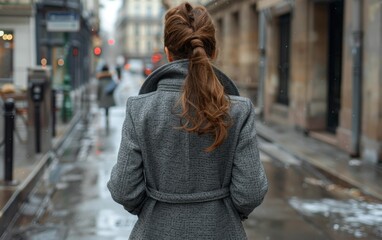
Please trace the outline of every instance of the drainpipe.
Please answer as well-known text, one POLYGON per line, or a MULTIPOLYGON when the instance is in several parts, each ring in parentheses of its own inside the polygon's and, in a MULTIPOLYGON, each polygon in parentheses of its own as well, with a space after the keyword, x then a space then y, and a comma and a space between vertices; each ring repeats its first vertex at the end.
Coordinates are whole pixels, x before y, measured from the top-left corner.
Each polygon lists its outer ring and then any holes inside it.
POLYGON ((352 48, 353 66, 352 73, 353 71, 352 84, 352 126, 351 147, 352 151, 353 151, 351 155, 355 157, 360 155, 360 146, 361 124, 362 114, 361 110, 362 104, 362 40, 362 17, 363 7, 362 0, 353 0, 352 13, 352 32, 353 44, 352 48))
POLYGON ((265 84, 266 62, 266 14, 265 10, 262 10, 259 14, 259 21, 258 25, 259 31, 259 63, 259 70, 258 91, 257 100, 258 114, 261 119, 263 117, 264 101, 264 88, 265 84))

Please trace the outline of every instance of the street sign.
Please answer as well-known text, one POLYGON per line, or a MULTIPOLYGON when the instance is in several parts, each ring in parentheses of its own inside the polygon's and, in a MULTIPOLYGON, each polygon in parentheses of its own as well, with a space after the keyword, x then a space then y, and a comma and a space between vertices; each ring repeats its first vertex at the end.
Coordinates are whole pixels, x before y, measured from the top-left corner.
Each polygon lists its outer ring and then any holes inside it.
POLYGON ((80 18, 78 14, 74 12, 48 12, 46 17, 47 25, 47 31, 54 32, 75 32, 79 31, 80 27, 80 18))

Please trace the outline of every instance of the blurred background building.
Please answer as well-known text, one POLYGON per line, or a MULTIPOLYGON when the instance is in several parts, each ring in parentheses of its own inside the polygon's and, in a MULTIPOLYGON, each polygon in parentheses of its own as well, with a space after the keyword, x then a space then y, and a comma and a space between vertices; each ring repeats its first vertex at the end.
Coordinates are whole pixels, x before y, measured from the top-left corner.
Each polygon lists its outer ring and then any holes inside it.
MULTIPOLYGON (((55 127, 56 117, 60 112, 62 122, 68 122, 82 114, 90 78, 98 57, 93 54, 94 42, 98 38, 99 28, 99 5, 98 0, 5 0, 1 0, 0 5, 0 94, 1 111, 4 103, 7 99, 14 99, 16 115, 23 118, 21 127, 27 127, 31 132, 36 121, 33 115, 37 116, 42 112, 55 117, 49 118, 42 117, 44 122, 55 127), (42 88, 43 102, 40 113, 34 111, 31 95, 33 87, 37 80, 36 71, 44 71, 49 72, 42 88)), ((55 129, 48 134, 55 135, 55 129)), ((6 131, 1 129, 2 134, 6 131)))
POLYGON ((131 0, 122 1, 122 5, 118 13, 118 17, 116 23, 116 43, 120 53, 122 53, 125 58, 137 58, 141 59, 150 58, 153 52, 158 50, 161 46, 160 32, 162 28, 162 6, 160 0, 143 0, 139 1, 131 0))
MULTIPOLYGON (((177 6, 183 2, 185 2, 182 0, 161 0, 163 7, 166 9, 177 6)), ((206 0, 190 0, 189 3, 196 5, 204 5, 209 2, 213 2, 212 1, 206 0)))
POLYGON ((34 1, 30 0, 26 0, 22 1, 0 1, 0 79, 1 83, 14 83, 17 87, 26 88, 27 74, 27 67, 36 66, 36 30, 34 5, 34 1))
POLYGON ((44 0, 36 2, 36 19, 37 63, 43 65, 48 65, 52 66, 53 72, 53 85, 59 85, 63 83, 64 75, 67 70, 70 75, 71 83, 71 87, 75 89, 87 82, 90 76, 92 61, 92 37, 96 35, 99 30, 99 24, 98 15, 99 7, 98 0, 85 1, 73 0, 44 0))
POLYGON ((70 52, 69 56, 70 72, 72 84, 75 87, 86 81, 89 76, 92 59, 92 38, 99 32, 99 7, 98 0, 90 0, 86 1, 74 0, 10 0, 6 1, 0 1, 0 33, 1 37, 0 52, 1 65, 0 70, 0 80, 2 83, 9 82, 20 88, 25 89, 27 86, 27 68, 39 65, 52 66, 54 75, 54 83, 58 84, 62 83, 63 66, 65 59, 65 54, 70 52), (71 16, 78 18, 79 26, 78 30, 72 30, 65 36, 66 31, 62 31, 52 24, 52 18, 58 15, 57 12, 70 12, 71 16), (73 66, 79 62, 87 63, 80 69, 73 66), (49 29, 49 25, 54 27, 49 29))

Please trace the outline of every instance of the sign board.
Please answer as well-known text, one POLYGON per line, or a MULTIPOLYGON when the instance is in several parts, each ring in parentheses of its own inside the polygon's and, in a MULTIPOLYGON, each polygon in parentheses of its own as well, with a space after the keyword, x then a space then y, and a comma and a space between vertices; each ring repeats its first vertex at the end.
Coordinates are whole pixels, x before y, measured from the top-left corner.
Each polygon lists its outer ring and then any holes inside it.
POLYGON ((48 12, 46 17, 47 27, 47 31, 54 32, 75 32, 79 31, 80 27, 80 18, 78 14, 74 12, 48 12))

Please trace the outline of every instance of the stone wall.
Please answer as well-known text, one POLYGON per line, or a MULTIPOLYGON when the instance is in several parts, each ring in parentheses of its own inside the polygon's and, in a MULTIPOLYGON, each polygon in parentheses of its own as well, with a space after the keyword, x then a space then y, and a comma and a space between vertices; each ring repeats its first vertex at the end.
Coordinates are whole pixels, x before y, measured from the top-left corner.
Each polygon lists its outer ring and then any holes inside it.
POLYGON ((236 1, 222 1, 206 5, 214 21, 217 30, 218 54, 215 64, 227 74, 231 78, 235 81, 241 91, 242 95, 249 97, 256 103, 256 94, 258 82, 258 62, 259 58, 258 47, 258 14, 256 7, 256 0, 240 0, 236 1))

